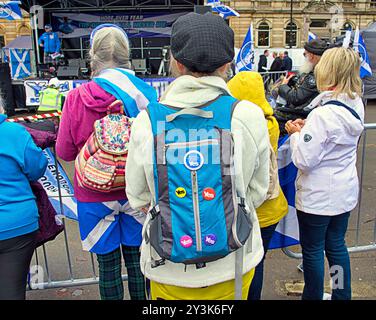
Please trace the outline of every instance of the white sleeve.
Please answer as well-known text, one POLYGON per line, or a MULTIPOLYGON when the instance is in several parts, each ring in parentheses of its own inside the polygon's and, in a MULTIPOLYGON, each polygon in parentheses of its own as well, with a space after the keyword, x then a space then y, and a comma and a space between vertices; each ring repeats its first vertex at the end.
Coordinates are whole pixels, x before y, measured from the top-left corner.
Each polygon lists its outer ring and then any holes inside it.
POLYGON ((320 164, 325 154, 325 148, 328 138, 328 128, 324 116, 318 110, 314 110, 306 121, 306 123, 301 132, 293 134, 290 139, 290 144, 292 152, 292 160, 296 167, 303 171, 308 171, 320 164))
POLYGON ((237 180, 242 182, 245 189, 246 198, 248 203, 252 203, 255 209, 261 206, 265 201, 269 187, 269 169, 270 153, 269 146, 270 140, 266 121, 263 113, 259 107, 249 102, 242 101, 235 109, 233 119, 233 130, 235 145, 235 163, 237 175, 237 180))
POLYGON ((153 136, 149 117, 146 111, 142 111, 134 121, 131 131, 131 135, 126 166, 126 193, 131 207, 136 210, 149 205, 151 203, 152 195, 148 185, 145 168, 149 160, 152 164, 153 149, 152 151, 152 145, 153 136))

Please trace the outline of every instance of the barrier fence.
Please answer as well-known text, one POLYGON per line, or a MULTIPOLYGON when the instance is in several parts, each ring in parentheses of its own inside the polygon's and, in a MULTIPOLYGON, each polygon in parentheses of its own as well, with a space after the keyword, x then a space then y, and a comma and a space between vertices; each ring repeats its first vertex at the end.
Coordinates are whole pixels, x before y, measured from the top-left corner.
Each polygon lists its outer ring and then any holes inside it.
MULTIPOLYGON (((42 246, 36 250, 33 259, 36 263, 31 267, 28 284, 28 290, 37 290, 57 288, 63 288, 80 286, 98 284, 99 280, 97 268, 93 254, 87 253, 90 261, 85 267, 86 269, 84 276, 77 277, 77 272, 74 271, 75 263, 77 259, 72 252, 71 247, 76 246, 75 252, 80 251, 82 252, 80 239, 78 235, 70 239, 67 224, 66 217, 61 220, 65 227, 62 235, 59 235, 57 239, 42 246), (54 259, 58 258, 58 261, 54 261, 54 268, 56 268, 56 264, 64 264, 69 275, 63 279, 58 279, 52 276, 53 270, 50 260, 51 256, 47 253, 50 246, 54 248, 54 259), (57 254, 56 250, 60 250, 63 248, 63 259, 60 251, 57 254)), ((363 198, 363 193, 365 176, 367 139, 371 131, 376 129, 376 123, 365 124, 365 129, 359 149, 359 156, 360 162, 359 175, 360 183, 359 204, 356 210, 356 219, 355 244, 349 248, 349 253, 356 253, 376 250, 376 215, 374 218, 374 222, 372 239, 370 239, 365 243, 360 241, 361 231, 361 225, 363 198)), ((62 194, 62 189, 59 178, 57 184, 60 203, 60 214, 64 215, 63 197, 70 197, 62 194)), ((295 252, 288 248, 283 248, 282 251, 289 257, 296 259, 302 259, 302 254, 299 252, 295 252)), ((55 156, 56 175, 59 176, 59 167, 57 158, 55 156)), ((127 282, 128 279, 127 274, 123 274, 122 279, 127 282)), ((77 222, 72 223, 77 224, 77 222)))
MULTIPOLYGON (((68 278, 61 280, 54 280, 51 273, 51 267, 47 250, 48 244, 42 246, 40 250, 36 250, 34 256, 36 265, 42 267, 34 268, 33 273, 29 278, 34 280, 33 282, 29 281, 28 290, 75 287, 78 286, 98 284, 99 280, 97 273, 97 269, 93 254, 90 254, 90 271, 86 277, 76 278, 73 269, 75 259, 74 259, 70 248, 73 242, 80 245, 80 239, 79 238, 69 240, 68 233, 68 229, 64 228, 63 237, 59 236, 60 237, 54 241, 59 242, 63 241, 64 252, 68 274, 68 278), (42 251, 42 259, 40 256, 40 251, 42 251), (43 281, 35 281, 37 279, 43 281)), ((356 211, 357 215, 356 225, 355 244, 354 246, 349 247, 349 253, 356 253, 376 250, 376 218, 373 233, 373 239, 366 243, 360 243, 361 225, 363 197, 364 179, 366 163, 366 158, 367 136, 371 130, 376 130, 376 123, 365 125, 365 129, 359 151, 360 161, 360 185, 359 204, 356 211)), ((281 250, 289 257, 296 259, 301 259, 303 254, 290 250, 288 247, 281 250)), ((59 195, 62 199, 60 184, 58 182, 59 195)), ((124 281, 127 281, 128 277, 125 273, 122 277, 124 281)), ((61 201, 61 212, 64 213, 64 208, 61 201)), ((64 217, 63 222, 66 227, 66 222, 64 217)), ((58 168, 56 157, 56 168, 58 168)))

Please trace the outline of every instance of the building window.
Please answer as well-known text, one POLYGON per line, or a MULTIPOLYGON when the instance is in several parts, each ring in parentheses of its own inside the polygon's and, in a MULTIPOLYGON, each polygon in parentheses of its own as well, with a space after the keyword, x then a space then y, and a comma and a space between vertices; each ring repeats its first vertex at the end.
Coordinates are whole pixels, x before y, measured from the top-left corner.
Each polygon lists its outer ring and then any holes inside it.
POLYGON ((26 25, 22 25, 18 30, 18 34, 21 35, 30 35, 31 33, 31 29, 26 25))
POLYGON ((285 46, 288 47, 297 47, 297 43, 298 39, 297 40, 298 30, 297 26, 294 22, 290 22, 286 25, 285 32, 285 46))
POLYGON ((310 28, 327 28, 328 20, 314 19, 316 20, 312 20, 310 24, 310 28))
POLYGON ((376 8, 376 0, 371 0, 370 3, 371 8, 376 8))
POLYGON ((258 26, 257 32, 258 38, 258 42, 257 40, 258 47, 270 47, 270 27, 268 23, 266 22, 261 22, 258 26))

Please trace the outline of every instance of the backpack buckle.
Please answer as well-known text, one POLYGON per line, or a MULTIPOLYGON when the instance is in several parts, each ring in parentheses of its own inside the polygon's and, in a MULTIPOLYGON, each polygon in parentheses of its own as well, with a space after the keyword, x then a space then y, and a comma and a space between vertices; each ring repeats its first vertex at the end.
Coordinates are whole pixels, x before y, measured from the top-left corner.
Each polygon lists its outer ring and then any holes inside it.
POLYGON ((197 262, 196 267, 197 270, 202 269, 206 267, 206 263, 198 263, 197 262))
POLYGON ((165 259, 162 259, 158 260, 152 260, 151 267, 152 268, 154 269, 155 268, 165 265, 165 259))
POLYGON ((246 206, 245 199, 240 197, 239 199, 238 197, 238 203, 241 207, 245 208, 246 206))
POLYGON ((159 207, 159 206, 156 206, 152 208, 149 212, 152 218, 150 219, 153 220, 159 215, 160 212, 159 207))

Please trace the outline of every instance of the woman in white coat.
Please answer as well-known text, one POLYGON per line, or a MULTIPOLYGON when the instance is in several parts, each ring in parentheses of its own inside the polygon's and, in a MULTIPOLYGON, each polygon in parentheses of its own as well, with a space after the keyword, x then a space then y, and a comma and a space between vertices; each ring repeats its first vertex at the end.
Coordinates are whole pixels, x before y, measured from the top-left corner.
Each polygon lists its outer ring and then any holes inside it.
POLYGON ((299 170, 296 185, 297 189, 296 202, 300 231, 300 239, 302 248, 305 285, 302 299, 307 300, 322 300, 324 291, 324 251, 329 263, 333 283, 332 300, 351 300, 351 279, 350 260, 345 241, 345 236, 347 229, 350 212, 357 206, 359 186, 356 165, 358 143, 364 127, 364 106, 361 98, 360 59, 358 54, 351 49, 341 48, 334 48, 326 51, 315 69, 315 74, 318 87, 321 93, 312 103, 313 110, 305 121, 301 120, 286 123, 286 129, 291 136, 292 160, 299 170))

